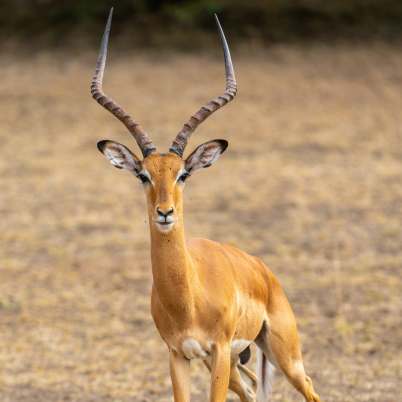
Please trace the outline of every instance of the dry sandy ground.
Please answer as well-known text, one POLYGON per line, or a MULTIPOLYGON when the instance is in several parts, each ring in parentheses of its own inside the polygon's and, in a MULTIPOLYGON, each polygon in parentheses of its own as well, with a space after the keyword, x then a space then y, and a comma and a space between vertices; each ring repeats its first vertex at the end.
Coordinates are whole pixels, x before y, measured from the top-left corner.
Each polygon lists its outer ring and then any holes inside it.
MULTIPOLYGON (((188 235, 207 237, 235 244, 253 254, 261 256, 281 280, 297 314, 304 348, 306 366, 324 402, 372 401, 397 402, 400 398, 401 381, 402 155, 402 48, 376 44, 368 45, 299 48, 279 47, 252 53, 234 52, 240 91, 237 100, 208 120, 194 135, 189 148, 209 139, 226 137, 231 145, 218 164, 193 176, 186 187, 186 222, 188 235)), ((76 401, 81 402, 171 401, 166 349, 155 330, 149 311, 150 273, 148 232, 142 188, 133 177, 110 166, 94 147, 98 139, 111 138, 137 149, 122 125, 90 99, 88 88, 96 54, 76 51, 72 56, 46 53, 23 57, 3 54, 0 63, 1 158, 0 237, 0 402, 76 401)), ((124 55, 112 52, 105 86, 148 130, 164 151, 182 124, 201 103, 222 91, 223 67, 220 57, 201 55, 124 55)), ((193 401, 207 401, 207 374, 201 364, 193 364, 193 401)), ((274 387, 274 401, 302 400, 279 374, 274 387)))

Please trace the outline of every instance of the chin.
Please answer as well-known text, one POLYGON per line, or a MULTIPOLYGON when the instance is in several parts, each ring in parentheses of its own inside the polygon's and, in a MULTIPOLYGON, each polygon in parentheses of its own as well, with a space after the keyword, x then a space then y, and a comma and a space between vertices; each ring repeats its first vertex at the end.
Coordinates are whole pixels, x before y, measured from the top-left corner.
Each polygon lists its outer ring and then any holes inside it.
POLYGON ((162 233, 168 233, 172 230, 175 225, 175 222, 174 222, 167 224, 163 224, 155 223, 155 225, 158 231, 162 233))

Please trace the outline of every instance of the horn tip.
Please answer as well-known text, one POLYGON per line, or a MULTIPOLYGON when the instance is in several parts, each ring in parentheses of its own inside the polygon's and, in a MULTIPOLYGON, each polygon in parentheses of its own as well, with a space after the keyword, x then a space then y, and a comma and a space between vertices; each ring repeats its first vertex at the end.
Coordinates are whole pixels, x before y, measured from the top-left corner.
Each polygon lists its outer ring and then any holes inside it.
POLYGON ((115 7, 111 7, 109 13, 107 21, 107 26, 111 27, 110 26, 113 14, 114 8, 115 7))

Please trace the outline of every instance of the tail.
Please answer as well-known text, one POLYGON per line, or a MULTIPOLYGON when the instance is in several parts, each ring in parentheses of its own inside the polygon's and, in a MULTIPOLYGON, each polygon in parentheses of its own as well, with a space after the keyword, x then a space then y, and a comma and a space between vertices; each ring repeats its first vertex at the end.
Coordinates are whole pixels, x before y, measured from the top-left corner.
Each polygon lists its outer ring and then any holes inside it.
POLYGON ((257 402, 269 402, 272 389, 273 379, 275 368, 269 361, 261 350, 258 346, 256 349, 256 372, 258 381, 257 384, 257 402))

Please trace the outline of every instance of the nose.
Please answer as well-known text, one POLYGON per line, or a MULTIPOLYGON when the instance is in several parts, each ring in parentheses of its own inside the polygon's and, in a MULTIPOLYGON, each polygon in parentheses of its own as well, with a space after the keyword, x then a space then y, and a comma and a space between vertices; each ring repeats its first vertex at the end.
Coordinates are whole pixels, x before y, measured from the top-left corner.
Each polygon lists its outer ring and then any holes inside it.
POLYGON ((156 209, 157 214, 161 217, 166 218, 173 214, 175 208, 171 207, 167 210, 164 211, 159 208, 159 205, 156 209))

